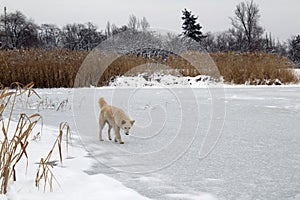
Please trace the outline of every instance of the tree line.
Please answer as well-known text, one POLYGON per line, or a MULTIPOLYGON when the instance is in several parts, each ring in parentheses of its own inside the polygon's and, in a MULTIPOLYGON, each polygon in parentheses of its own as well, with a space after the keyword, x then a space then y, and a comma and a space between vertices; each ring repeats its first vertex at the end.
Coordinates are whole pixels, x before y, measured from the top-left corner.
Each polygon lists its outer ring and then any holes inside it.
POLYGON ((54 24, 44 24, 38 25, 28 18, 22 13, 19 11, 6 14, 0 16, 0 44, 2 49, 38 48, 50 49, 57 48, 62 48, 72 50, 90 50, 94 48, 109 37, 111 36, 130 29, 138 31, 139 30, 144 30, 149 29, 150 25, 145 17, 140 20, 136 16, 132 15, 129 18, 128 24, 120 27, 118 27, 114 24, 107 23, 106 29, 103 31, 99 31, 96 25, 90 22, 84 24, 80 23, 67 24, 61 28, 54 24))
POLYGON ((183 37, 188 37, 200 42, 203 47, 209 52, 227 52, 231 51, 246 52, 259 52, 276 53, 285 56, 287 56, 296 63, 300 63, 300 35, 293 36, 287 41, 283 43, 274 39, 271 33, 267 33, 264 28, 260 24, 260 19, 259 6, 252 0, 248 0, 241 2, 236 6, 233 17, 230 17, 232 27, 225 31, 218 33, 208 33, 204 34, 201 32, 202 26, 197 21, 198 17, 195 17, 190 11, 184 10, 182 11, 183 15, 182 19, 184 20, 182 27, 183 29, 183 37))
MULTIPOLYGON (((5 13, 0 16, 0 44, 2 49, 37 48, 51 49, 54 48, 62 48, 72 50, 90 50, 94 48, 109 37, 116 34, 129 30, 138 31, 142 32, 148 29, 150 25, 146 18, 138 19, 135 15, 130 15, 127 25, 117 26, 108 22, 104 30, 99 30, 97 26, 90 22, 83 24, 78 23, 68 24, 60 28, 54 24, 44 24, 38 25, 24 15, 19 11, 11 13, 5 13)), ((267 33, 264 28, 260 25, 260 19, 259 6, 252 0, 246 0, 236 5, 233 17, 230 17, 231 27, 225 31, 217 33, 207 33, 203 34, 201 30, 202 26, 197 21, 198 17, 192 14, 193 13, 185 8, 182 12, 182 26, 183 32, 179 35, 175 35, 170 34, 172 40, 187 38, 192 39, 201 44, 204 49, 209 52, 227 52, 231 51, 246 52, 260 51, 280 54, 288 57, 295 62, 300 63, 300 35, 295 35, 285 42, 281 42, 273 37, 271 33, 267 33)))

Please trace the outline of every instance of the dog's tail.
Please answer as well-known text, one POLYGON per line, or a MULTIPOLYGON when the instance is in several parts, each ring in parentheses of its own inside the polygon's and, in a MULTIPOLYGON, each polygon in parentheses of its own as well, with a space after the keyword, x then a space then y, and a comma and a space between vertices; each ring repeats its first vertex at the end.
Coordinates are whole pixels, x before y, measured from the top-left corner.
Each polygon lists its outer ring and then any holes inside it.
POLYGON ((100 108, 101 108, 106 105, 107 105, 107 103, 102 96, 98 101, 100 108))

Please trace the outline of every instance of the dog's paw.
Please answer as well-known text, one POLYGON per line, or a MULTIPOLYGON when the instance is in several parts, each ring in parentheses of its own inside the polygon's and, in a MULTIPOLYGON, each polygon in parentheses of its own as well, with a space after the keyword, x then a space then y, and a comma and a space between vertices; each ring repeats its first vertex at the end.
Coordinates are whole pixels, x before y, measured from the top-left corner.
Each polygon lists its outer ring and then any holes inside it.
POLYGON ((124 144, 123 140, 122 142, 119 142, 119 144, 124 144))
POLYGON ((117 139, 114 139, 115 142, 118 142, 117 139))
POLYGON ((105 140, 100 138, 100 139, 98 140, 103 141, 105 140))
POLYGON ((110 140, 112 140, 112 138, 107 138, 110 140))

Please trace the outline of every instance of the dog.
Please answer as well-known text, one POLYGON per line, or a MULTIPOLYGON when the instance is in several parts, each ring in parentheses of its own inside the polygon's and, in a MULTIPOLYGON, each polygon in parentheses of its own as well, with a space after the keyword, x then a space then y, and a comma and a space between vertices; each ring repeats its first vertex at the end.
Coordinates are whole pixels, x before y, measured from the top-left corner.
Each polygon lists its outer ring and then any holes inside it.
POLYGON ((126 135, 129 135, 129 132, 131 128, 135 122, 135 120, 131 120, 122 109, 109 105, 104 99, 102 96, 98 101, 100 109, 99 120, 99 137, 100 141, 103 141, 102 135, 102 131, 106 123, 107 125, 108 123, 108 137, 110 141, 111 139, 111 134, 110 132, 112 127, 114 129, 115 137, 114 141, 121 143, 119 144, 124 144, 121 137, 120 133, 120 129, 122 129, 126 135))

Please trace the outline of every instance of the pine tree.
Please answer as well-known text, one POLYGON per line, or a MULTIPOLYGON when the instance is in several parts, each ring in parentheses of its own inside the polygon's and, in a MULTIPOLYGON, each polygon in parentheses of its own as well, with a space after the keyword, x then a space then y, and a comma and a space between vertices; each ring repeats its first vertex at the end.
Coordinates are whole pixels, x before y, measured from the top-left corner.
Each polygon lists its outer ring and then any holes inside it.
POLYGON ((185 9, 182 11, 183 15, 182 17, 183 23, 182 27, 183 31, 183 36, 186 37, 190 38, 198 42, 199 42, 203 39, 206 38, 200 30, 201 30, 202 26, 198 23, 195 21, 199 18, 197 17, 196 17, 190 12, 192 11, 187 11, 187 9, 185 9))
POLYGON ((294 61, 295 62, 300 64, 300 35, 298 35, 294 37, 290 40, 289 44, 290 42, 290 48, 289 55, 290 59, 294 61))

